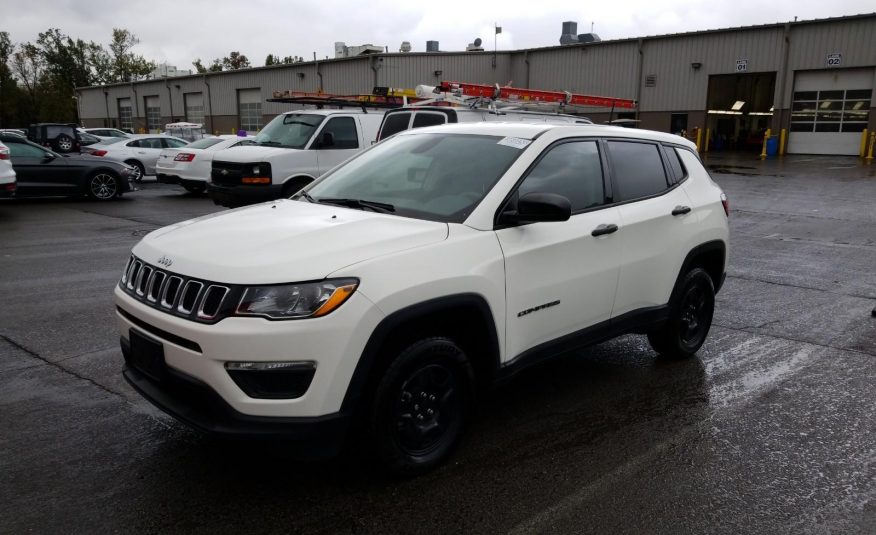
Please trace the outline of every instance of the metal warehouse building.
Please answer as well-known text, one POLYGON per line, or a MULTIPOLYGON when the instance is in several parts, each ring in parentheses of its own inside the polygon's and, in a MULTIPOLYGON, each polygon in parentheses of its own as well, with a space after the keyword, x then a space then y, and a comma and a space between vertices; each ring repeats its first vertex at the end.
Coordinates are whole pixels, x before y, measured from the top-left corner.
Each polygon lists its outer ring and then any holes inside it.
POLYGON ((209 131, 257 130, 273 117, 291 106, 267 101, 275 90, 284 90, 346 94, 370 93, 375 86, 406 88, 447 80, 515 86, 636 99, 638 107, 634 112, 614 113, 607 109, 576 110, 601 123, 612 118, 638 119, 640 128, 674 132, 708 131, 708 142, 712 150, 759 147, 763 129, 788 130, 786 152, 806 154, 858 154, 864 129, 874 130, 873 93, 876 76, 876 13, 864 15, 595 42, 513 51, 469 52, 388 53, 153 80, 78 89, 81 122, 86 127, 109 126, 157 131, 166 123, 182 120, 205 123, 209 131))

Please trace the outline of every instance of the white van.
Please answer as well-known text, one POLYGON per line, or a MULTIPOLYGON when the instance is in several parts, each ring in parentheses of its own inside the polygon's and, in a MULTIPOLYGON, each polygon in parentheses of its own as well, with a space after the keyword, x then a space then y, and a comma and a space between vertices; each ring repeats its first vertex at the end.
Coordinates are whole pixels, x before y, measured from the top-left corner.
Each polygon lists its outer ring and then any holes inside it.
POLYGON ((291 195, 324 173, 368 147, 375 141, 383 116, 383 111, 340 110, 296 110, 279 115, 264 127, 256 137, 254 145, 220 151, 214 156, 208 193, 217 205, 235 206, 275 199, 291 195))

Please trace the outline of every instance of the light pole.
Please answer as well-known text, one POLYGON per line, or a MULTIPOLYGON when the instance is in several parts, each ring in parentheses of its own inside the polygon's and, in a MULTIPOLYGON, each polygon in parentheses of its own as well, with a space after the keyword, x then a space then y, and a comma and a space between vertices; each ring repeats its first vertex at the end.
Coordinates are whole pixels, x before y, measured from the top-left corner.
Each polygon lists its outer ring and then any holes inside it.
POLYGON ((498 26, 494 21, 494 54, 492 62, 492 67, 496 69, 497 63, 497 35, 502 32, 502 27, 498 26))

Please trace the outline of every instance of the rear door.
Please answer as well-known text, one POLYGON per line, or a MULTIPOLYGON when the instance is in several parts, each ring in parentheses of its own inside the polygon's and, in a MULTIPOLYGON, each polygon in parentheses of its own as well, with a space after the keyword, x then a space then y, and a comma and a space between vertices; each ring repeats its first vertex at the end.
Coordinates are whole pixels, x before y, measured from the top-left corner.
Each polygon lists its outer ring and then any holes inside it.
POLYGON ((528 173, 509 202, 513 204, 520 195, 533 192, 558 194, 570 199, 573 214, 568 221, 529 224, 500 229, 496 233, 505 256, 506 276, 506 345, 508 357, 514 358, 542 344, 609 320, 618 279, 621 244, 615 232, 593 235, 593 231, 602 226, 620 225, 618 208, 606 205, 603 147, 594 139, 577 139, 556 144, 548 148, 528 173))
POLYGON ((311 148, 315 148, 317 152, 317 158, 318 174, 322 174, 359 152, 362 148, 357 121, 353 116, 332 116, 325 122, 312 143, 311 148), (332 143, 327 145, 324 138, 327 133, 331 133, 332 143))
POLYGON ((163 139, 156 137, 152 138, 143 138, 139 139, 139 146, 133 149, 137 153, 137 158, 141 161, 146 169, 146 174, 155 174, 155 167, 161 152, 164 148, 163 139))
POLYGON ((621 221, 620 236, 623 242, 620 273, 612 317, 617 317, 629 312, 667 304, 682 261, 687 253, 688 237, 696 233, 697 218, 691 207, 691 201, 677 181, 672 168, 665 158, 661 145, 645 140, 606 140, 612 178, 613 200, 617 203, 621 221))

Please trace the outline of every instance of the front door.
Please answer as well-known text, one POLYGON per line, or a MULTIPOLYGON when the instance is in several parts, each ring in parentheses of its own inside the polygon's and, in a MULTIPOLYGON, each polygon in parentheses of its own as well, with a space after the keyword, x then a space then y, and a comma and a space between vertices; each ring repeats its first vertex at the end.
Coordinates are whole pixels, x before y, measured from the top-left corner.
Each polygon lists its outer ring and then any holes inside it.
POLYGON ((352 116, 342 117, 331 117, 323 126, 312 143, 311 148, 316 150, 317 154, 318 171, 320 175, 336 166, 356 154, 361 148, 356 119, 352 116), (331 133, 330 142, 326 135, 331 133))
POLYGON ((541 344, 609 320, 618 278, 621 243, 618 234, 613 231, 593 237, 592 232, 601 226, 620 225, 618 208, 605 206, 604 172, 599 144, 594 140, 576 140, 555 145, 547 150, 520 185, 512 203, 521 195, 532 192, 553 193, 567 197, 571 201, 572 217, 564 222, 526 224, 496 231, 505 258, 506 274, 506 358, 510 360, 541 344))
POLYGON ((29 195, 67 195, 78 186, 66 158, 28 143, 7 142, 13 167, 16 172, 19 191, 22 196, 29 195))

